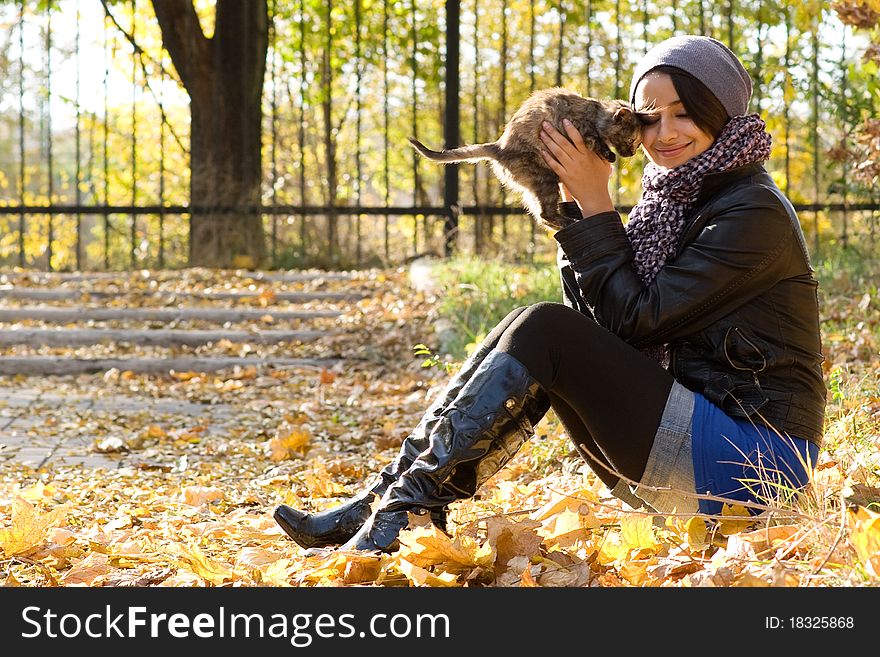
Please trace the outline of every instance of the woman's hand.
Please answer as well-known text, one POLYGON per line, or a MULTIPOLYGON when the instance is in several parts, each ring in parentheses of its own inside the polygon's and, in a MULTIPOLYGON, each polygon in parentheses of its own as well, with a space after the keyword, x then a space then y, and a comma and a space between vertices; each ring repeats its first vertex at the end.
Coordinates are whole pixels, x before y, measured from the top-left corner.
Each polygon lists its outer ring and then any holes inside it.
POLYGON ((540 151, 543 158, 552 171, 559 176, 562 199, 576 201, 584 217, 615 210, 608 189, 612 165, 586 146, 581 135, 570 121, 566 119, 563 123, 568 137, 559 132, 549 122, 544 122, 540 137, 545 147, 540 151))

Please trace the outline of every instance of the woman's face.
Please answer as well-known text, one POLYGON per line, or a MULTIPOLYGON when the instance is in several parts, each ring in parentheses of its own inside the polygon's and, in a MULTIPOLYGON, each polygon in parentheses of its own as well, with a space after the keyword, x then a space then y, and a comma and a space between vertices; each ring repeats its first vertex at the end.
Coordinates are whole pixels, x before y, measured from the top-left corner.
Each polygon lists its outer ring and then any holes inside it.
POLYGON ((637 111, 652 110, 643 129, 643 138, 642 147, 651 161, 659 167, 668 168, 677 167, 708 149, 712 144, 714 139, 697 126, 688 116, 686 111, 678 96, 670 76, 660 72, 650 72, 640 81, 636 89, 635 104, 637 111))

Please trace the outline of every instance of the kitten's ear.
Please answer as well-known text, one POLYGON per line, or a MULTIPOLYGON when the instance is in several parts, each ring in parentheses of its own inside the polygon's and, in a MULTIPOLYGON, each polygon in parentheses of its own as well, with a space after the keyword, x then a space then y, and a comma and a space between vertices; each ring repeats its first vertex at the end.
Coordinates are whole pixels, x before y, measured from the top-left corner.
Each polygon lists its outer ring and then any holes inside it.
POLYGON ((633 112, 629 107, 622 106, 617 109, 613 115, 613 119, 615 122, 619 122, 630 119, 633 112))

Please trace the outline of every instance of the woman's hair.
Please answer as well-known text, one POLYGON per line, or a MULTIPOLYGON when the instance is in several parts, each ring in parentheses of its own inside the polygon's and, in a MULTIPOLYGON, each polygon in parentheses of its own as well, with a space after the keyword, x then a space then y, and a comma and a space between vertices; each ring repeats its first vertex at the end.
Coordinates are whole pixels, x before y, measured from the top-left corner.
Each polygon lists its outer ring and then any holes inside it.
POLYGON ((725 108, 715 95, 697 78, 681 69, 670 66, 659 66, 651 70, 669 75, 680 100, 692 121, 702 130, 716 139, 730 118, 725 108))

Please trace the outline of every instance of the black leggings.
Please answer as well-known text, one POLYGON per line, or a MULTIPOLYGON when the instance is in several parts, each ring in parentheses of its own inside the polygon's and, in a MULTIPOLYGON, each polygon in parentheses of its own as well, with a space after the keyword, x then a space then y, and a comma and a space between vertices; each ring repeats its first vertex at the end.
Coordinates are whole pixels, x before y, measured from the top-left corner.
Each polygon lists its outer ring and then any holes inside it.
POLYGON ((585 315, 560 303, 542 302, 515 309, 494 328, 484 341, 509 354, 522 363, 549 394, 553 408, 567 432, 593 470, 610 489, 619 481, 618 473, 635 482, 641 480, 673 380, 672 376, 655 361, 629 345, 585 315))

